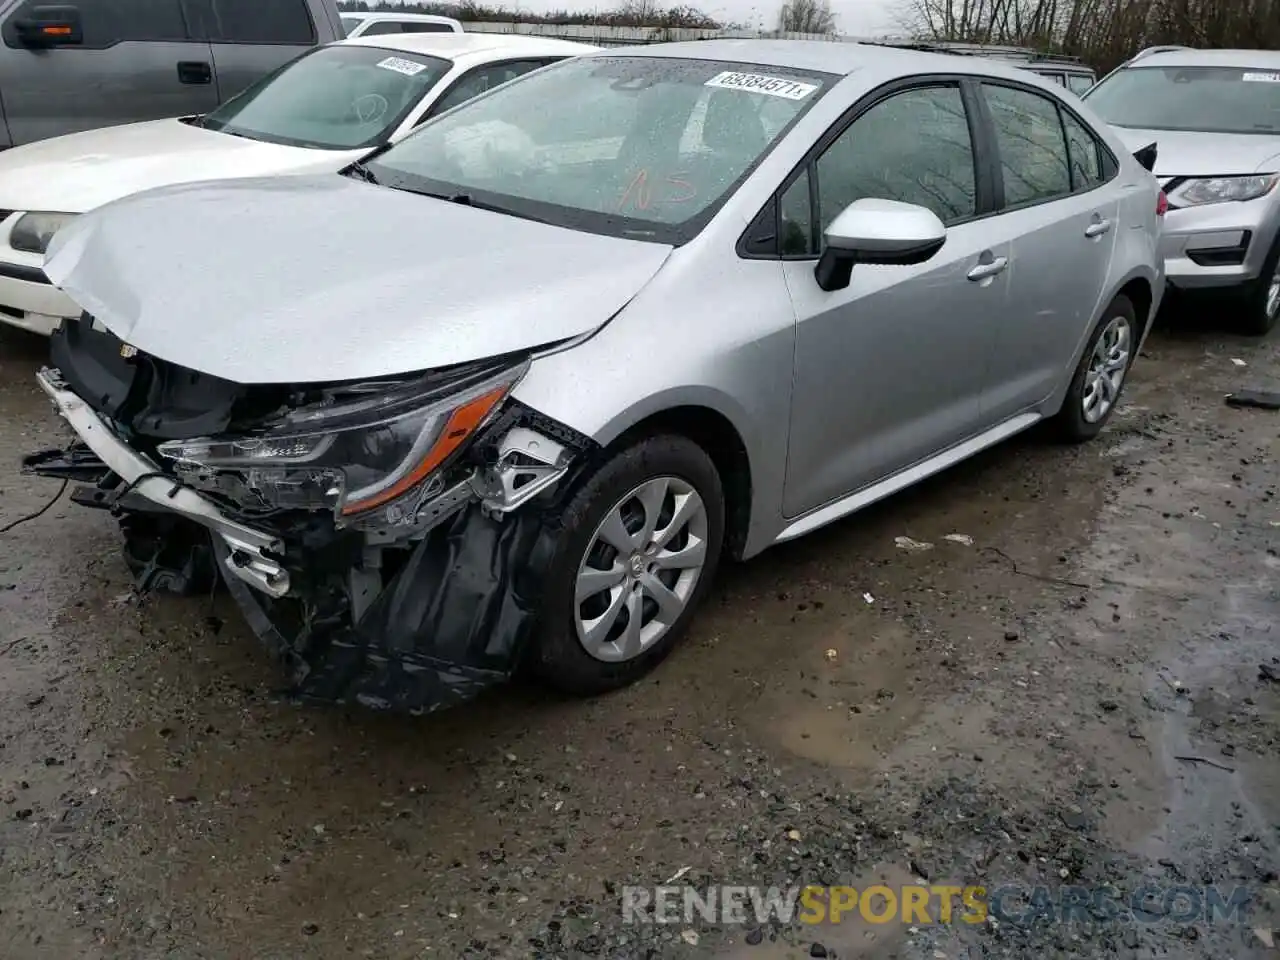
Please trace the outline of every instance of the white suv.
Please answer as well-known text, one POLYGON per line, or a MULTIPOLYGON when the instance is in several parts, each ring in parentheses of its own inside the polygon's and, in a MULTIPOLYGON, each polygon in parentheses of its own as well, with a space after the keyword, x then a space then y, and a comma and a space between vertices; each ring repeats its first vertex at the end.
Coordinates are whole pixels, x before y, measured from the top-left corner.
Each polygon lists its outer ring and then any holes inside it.
POLYGON ((1257 50, 1196 50, 1184 48, 1157 48, 1141 53, 1102 79, 1085 97, 1090 107, 1110 123, 1133 150, 1156 144, 1155 172, 1169 201, 1162 243, 1168 281, 1176 288, 1238 293, 1243 309, 1239 324, 1245 332, 1260 335, 1275 327, 1280 310, 1280 52, 1257 50))
POLYGON ((377 35, 408 33, 464 32, 462 25, 457 19, 441 16, 407 13, 360 13, 342 12, 341 19, 347 38, 377 35))

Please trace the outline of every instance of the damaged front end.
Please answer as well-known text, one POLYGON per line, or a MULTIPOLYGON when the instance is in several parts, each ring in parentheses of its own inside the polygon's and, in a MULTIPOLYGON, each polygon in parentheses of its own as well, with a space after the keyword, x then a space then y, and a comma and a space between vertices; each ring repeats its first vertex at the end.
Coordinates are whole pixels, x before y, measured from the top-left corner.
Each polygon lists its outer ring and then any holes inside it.
POLYGON ((512 675, 534 629, 545 570, 555 547, 559 506, 594 443, 513 400, 509 395, 528 367, 528 355, 505 356, 415 375, 337 384, 237 384, 141 354, 87 318, 62 326, 52 340, 52 366, 39 373, 40 384, 80 438, 72 447, 27 456, 23 471, 77 482, 74 501, 119 515, 126 540, 125 556, 141 587, 187 593, 211 589, 220 573, 255 631, 288 665, 296 694, 303 697, 422 713, 453 705, 512 675))

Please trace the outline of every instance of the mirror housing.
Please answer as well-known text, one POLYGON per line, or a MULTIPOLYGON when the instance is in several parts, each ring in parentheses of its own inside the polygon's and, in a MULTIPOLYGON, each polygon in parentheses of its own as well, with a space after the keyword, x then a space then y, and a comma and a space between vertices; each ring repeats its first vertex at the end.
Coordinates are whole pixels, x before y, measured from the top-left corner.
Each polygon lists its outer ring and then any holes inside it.
POLYGON ((886 199, 865 198, 854 201, 837 216, 825 233, 825 246, 814 272, 820 288, 829 292, 847 287, 854 264, 909 265, 925 262, 934 256, 946 242, 946 228, 934 212, 922 206, 886 199))
POLYGON ((1149 172, 1153 172, 1158 158, 1158 144, 1154 142, 1133 152, 1134 158, 1138 161, 1141 166, 1149 172))
POLYGON ((30 16, 14 20, 14 29, 19 41, 28 48, 45 48, 83 44, 83 32, 79 8, 70 4, 61 4, 33 7, 30 16))

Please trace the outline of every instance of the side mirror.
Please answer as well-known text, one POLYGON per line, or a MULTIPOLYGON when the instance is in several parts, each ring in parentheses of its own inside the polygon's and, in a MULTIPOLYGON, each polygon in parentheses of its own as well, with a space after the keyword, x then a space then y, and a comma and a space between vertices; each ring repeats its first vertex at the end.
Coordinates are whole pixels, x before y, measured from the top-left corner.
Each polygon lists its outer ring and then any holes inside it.
POLYGON ((1158 145, 1154 142, 1133 152, 1134 158, 1138 161, 1141 166, 1149 172, 1153 172, 1158 158, 1158 145))
POLYGON ((946 242, 946 229, 936 214, 922 206, 890 200, 866 198, 855 201, 841 212, 826 231, 824 249, 814 271, 819 287, 828 292, 848 287, 853 265, 859 263, 890 265, 908 265, 921 263, 931 259, 946 242))
POLYGON ((83 33, 79 8, 73 5, 48 5, 31 8, 30 16, 18 19, 13 24, 18 40, 24 45, 31 48, 43 48, 83 44, 83 33))

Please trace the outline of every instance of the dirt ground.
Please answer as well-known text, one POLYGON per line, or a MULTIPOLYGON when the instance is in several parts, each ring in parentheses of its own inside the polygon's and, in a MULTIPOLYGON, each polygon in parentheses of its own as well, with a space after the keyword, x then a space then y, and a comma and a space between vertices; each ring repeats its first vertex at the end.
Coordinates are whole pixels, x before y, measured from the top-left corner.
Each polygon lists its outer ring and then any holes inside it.
MULTIPOLYGON (((727 571, 687 643, 646 683, 594 702, 561 702, 516 685, 461 710, 421 719, 293 706, 278 695, 280 676, 226 600, 133 599, 111 520, 64 501, 0 538, 0 957, 26 958, 581 957, 1129 957, 1246 958, 1274 956, 1280 835, 1280 609, 1280 413, 1226 407, 1225 392, 1280 382, 1280 337, 1250 342, 1183 320, 1151 338, 1116 419, 1094 444, 1070 450, 1022 438, 852 519, 727 571), (623 884, 657 884, 677 875, 688 884, 929 883, 1113 886, 1126 896, 1145 885, 1245 887, 1253 898, 1244 916, 1209 924, 1155 903, 1142 923, 1087 916, 923 925, 624 925, 618 898, 623 884)), ((31 378, 45 351, 41 341, 5 333, 0 336, 0 527, 47 503, 57 485, 18 475, 21 453, 60 442, 63 432, 31 378)))

